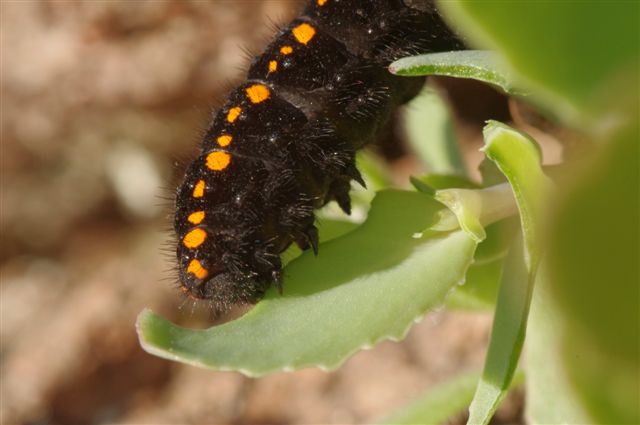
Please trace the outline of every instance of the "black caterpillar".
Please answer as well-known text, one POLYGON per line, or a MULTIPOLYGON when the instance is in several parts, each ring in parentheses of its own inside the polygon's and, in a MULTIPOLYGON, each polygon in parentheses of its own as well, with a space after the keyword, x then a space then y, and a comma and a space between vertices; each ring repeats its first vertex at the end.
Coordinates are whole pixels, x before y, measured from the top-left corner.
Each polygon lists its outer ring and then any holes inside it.
POLYGON ((445 25, 430 3, 423 0, 311 0, 300 17, 283 28, 263 53, 252 61, 246 82, 231 93, 222 109, 216 114, 203 140, 201 153, 190 165, 176 195, 175 231, 178 237, 177 254, 181 290, 192 298, 209 300, 220 311, 234 304, 256 302, 273 282, 281 289, 281 253, 294 242, 304 249, 318 250, 318 231, 314 224, 314 210, 334 199, 348 215, 350 211, 350 181, 365 184, 355 166, 355 151, 374 140, 395 109, 415 96, 421 89, 425 79, 392 76, 386 68, 391 61, 412 54, 460 49, 461 44, 445 25))

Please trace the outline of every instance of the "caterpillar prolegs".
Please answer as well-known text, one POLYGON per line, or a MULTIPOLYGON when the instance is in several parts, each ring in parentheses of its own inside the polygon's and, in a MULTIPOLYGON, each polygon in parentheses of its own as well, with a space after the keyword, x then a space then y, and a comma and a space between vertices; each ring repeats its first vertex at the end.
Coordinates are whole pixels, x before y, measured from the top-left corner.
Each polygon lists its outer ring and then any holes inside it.
POLYGON ((310 0, 300 16, 282 29, 261 55, 253 59, 247 75, 247 81, 230 93, 224 105, 215 115, 203 139, 201 153, 188 167, 183 181, 177 190, 174 226, 178 241, 176 250, 181 290, 192 298, 210 300, 219 311, 235 304, 256 302, 272 283, 281 288, 281 253, 293 243, 318 251, 318 231, 314 224, 314 211, 334 199, 348 215, 351 209, 349 191, 352 179, 365 185, 355 165, 355 152, 375 139, 396 108, 416 95, 424 83, 422 78, 395 77, 386 68, 391 61, 410 54, 460 49, 460 43, 445 25, 430 3, 416 0, 310 0))

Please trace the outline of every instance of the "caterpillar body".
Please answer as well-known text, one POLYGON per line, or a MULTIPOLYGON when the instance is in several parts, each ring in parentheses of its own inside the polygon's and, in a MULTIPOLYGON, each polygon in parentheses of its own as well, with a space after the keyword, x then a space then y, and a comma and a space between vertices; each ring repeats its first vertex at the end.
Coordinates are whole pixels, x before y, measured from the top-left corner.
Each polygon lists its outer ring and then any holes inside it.
POLYGON ((253 303, 274 283, 281 290, 281 253, 293 243, 318 251, 318 231, 314 224, 314 210, 334 199, 348 215, 350 211, 350 181, 364 183, 355 165, 355 151, 374 140, 395 109, 416 95, 424 83, 422 78, 395 77, 388 72, 387 66, 393 60, 410 54, 458 49, 461 45, 428 2, 405 0, 311 0, 298 18, 280 30, 276 38, 250 65, 246 82, 230 93, 224 105, 214 117, 203 139, 201 153, 189 166, 177 191, 174 226, 177 237, 178 274, 182 291, 193 298, 209 300, 217 310, 223 310, 234 304, 253 303))

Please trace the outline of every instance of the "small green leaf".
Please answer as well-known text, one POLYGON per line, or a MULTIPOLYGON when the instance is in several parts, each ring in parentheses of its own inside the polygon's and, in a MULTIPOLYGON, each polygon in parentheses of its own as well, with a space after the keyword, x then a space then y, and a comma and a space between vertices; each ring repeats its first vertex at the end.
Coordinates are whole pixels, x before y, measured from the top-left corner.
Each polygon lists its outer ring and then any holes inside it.
POLYGON ((274 288, 249 312, 237 320, 205 330, 191 330, 178 327, 146 310, 138 318, 138 332, 143 348, 155 355, 207 368, 238 371, 255 377, 271 372, 315 366, 327 369, 335 368, 354 352, 387 339, 401 339, 412 323, 428 310, 441 305, 450 289, 463 279, 475 251, 476 243, 462 231, 440 233, 424 231, 433 222, 441 205, 422 193, 387 190, 379 193, 374 200, 368 219, 363 225, 343 236, 321 245, 318 257, 306 253, 291 262, 285 270, 284 296, 279 296, 274 288))
POLYGON ((506 177, 500 171, 494 162, 489 159, 490 158, 485 157, 481 162, 478 168, 482 178, 482 186, 486 187, 495 185, 500 184, 506 182, 506 177))
POLYGON ((498 291, 500 279, 502 274, 504 259, 498 259, 484 264, 474 264, 470 266, 465 277, 464 284, 460 285, 454 289, 446 301, 446 308, 472 311, 493 310, 495 307, 498 291))
POLYGON ((382 422, 382 424, 396 425, 407 424, 437 424, 444 423, 453 416, 463 411, 470 402, 473 396, 480 375, 479 371, 462 374, 431 389, 403 408, 382 422))
POLYGON ((463 176, 467 175, 464 163, 457 144, 447 104, 433 89, 427 88, 408 104, 405 109, 404 118, 408 142, 426 168, 429 173, 463 176))
POLYGON ((424 182, 422 178, 414 177, 416 176, 411 176, 410 178, 410 182, 414 187, 417 191, 433 196, 435 195, 435 189, 431 186, 425 182, 424 182))
POLYGON ((505 395, 515 371, 524 340, 528 315, 540 254, 539 227, 541 204, 548 190, 548 180, 542 172, 540 150, 532 139, 503 124, 496 122, 489 122, 484 130, 486 155, 494 162, 507 178, 514 194, 520 215, 523 239, 515 242, 512 246, 506 260, 498 297, 491 338, 482 378, 479 384, 470 409, 468 424, 487 424, 505 395))
POLYGON ((447 307, 456 309, 473 310, 486 310, 495 308, 496 301, 505 258, 519 222, 515 216, 489 225, 485 229, 487 236, 483 242, 479 244, 474 257, 474 262, 468 270, 464 285, 458 285, 447 299, 447 307))
POLYGON ((525 263, 522 243, 519 241, 513 245, 505 261, 498 297, 491 338, 482 377, 477 387, 474 398, 469 409, 470 415, 467 424, 487 424, 505 396, 510 385, 512 377, 517 365, 524 338, 533 282, 528 282, 529 271, 525 263))
POLYGON ((500 185, 478 190, 466 189, 444 189, 436 192, 435 199, 447 206, 449 210, 440 212, 438 222, 432 226, 432 230, 449 230, 458 226, 453 225, 453 220, 450 216, 449 211, 453 212, 457 218, 457 222, 462 229, 468 232, 473 239, 478 243, 484 240, 485 234, 484 226, 515 214, 517 209, 512 192, 508 184, 500 185))
POLYGON ((494 303, 503 257, 507 250, 505 242, 507 239, 503 233, 498 236, 500 225, 511 228, 510 220, 502 220, 513 215, 517 212, 517 208, 511 187, 507 184, 503 184, 492 187, 481 189, 448 189, 438 190, 435 195, 436 199, 446 205, 449 209, 438 212, 438 220, 431 226, 431 230, 448 231, 461 227, 475 241, 480 244, 475 256, 473 265, 469 268, 464 285, 459 285, 447 300, 447 305, 457 308, 476 309, 484 309, 489 307, 494 303), (488 229, 492 237, 488 243, 484 243, 488 229))
POLYGON ((392 63, 389 68, 390 72, 403 76, 419 76, 434 75, 473 79, 499 87, 505 92, 511 94, 519 94, 504 66, 500 65, 498 56, 489 51, 475 50, 435 53, 403 58, 392 63))
POLYGON ((498 260, 504 259, 510 248, 511 244, 518 229, 519 223, 519 217, 515 216, 486 225, 485 230, 487 237, 479 246, 475 253, 474 265, 479 265, 498 260))
POLYGON ((453 188, 476 189, 480 188, 480 186, 464 177, 458 175, 444 174, 429 174, 429 175, 418 177, 411 176, 411 182, 417 190, 427 193, 435 194, 435 190, 453 188))

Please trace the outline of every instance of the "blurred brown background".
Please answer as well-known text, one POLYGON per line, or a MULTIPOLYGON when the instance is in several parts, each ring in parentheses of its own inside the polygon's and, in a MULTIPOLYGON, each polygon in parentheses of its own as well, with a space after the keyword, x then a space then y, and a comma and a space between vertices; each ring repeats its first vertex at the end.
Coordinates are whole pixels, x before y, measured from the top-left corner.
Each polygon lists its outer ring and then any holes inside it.
MULTIPOLYGON (((311 369, 293 373, 280 373, 256 381, 235 373, 205 371, 155 358, 140 350, 134 328, 136 315, 146 306, 177 322, 191 326, 208 326, 210 318, 205 310, 180 309, 181 299, 169 279, 173 259, 160 251, 167 238, 167 203, 178 172, 174 163, 194 152, 210 112, 231 85, 242 77, 247 58, 241 46, 259 51, 275 30, 271 22, 285 22, 296 13, 298 2, 286 1, 1 1, 1 205, 0 288, 1 306, 0 423, 7 424, 162 423, 360 423, 378 420, 434 384, 466 369, 481 368, 492 316, 469 313, 434 313, 415 327, 403 343, 387 342, 354 356, 334 374, 311 369)), ((473 111, 481 107, 468 105, 458 130, 472 144, 478 142, 483 117, 473 111)), ((475 87, 475 98, 486 96, 503 108, 505 103, 489 90, 475 87)), ((517 416, 517 403, 498 415, 496 422, 517 416)))

